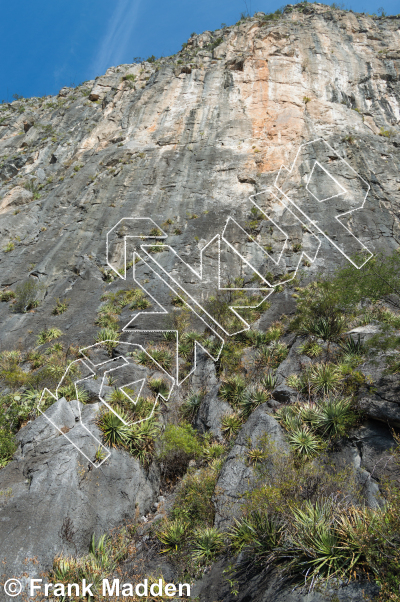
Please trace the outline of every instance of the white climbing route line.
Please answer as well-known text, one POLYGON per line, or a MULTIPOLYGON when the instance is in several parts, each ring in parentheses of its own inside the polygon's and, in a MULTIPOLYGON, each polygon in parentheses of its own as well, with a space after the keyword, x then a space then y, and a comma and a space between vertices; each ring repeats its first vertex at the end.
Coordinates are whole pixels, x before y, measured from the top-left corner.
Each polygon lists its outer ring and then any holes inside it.
MULTIPOLYGON (((100 379, 98 399, 126 425, 142 422, 152 417, 158 400, 168 401, 174 388, 182 385, 196 369, 199 348, 215 361, 219 359, 225 341, 229 337, 249 329, 251 325, 239 314, 240 310, 259 307, 274 291, 277 286, 295 278, 303 261, 315 263, 324 238, 354 266, 359 269, 374 255, 355 234, 354 214, 364 207, 371 186, 321 137, 300 146, 291 167, 281 166, 272 187, 253 195, 249 199, 274 243, 282 242, 278 253, 269 246, 263 245, 259 234, 249 234, 245 227, 232 217, 228 217, 221 233, 216 234, 201 248, 197 267, 179 254, 171 245, 163 244, 163 255, 169 261, 161 261, 153 251, 154 242, 167 240, 168 234, 150 217, 123 217, 107 234, 106 243, 107 265, 120 278, 126 281, 128 268, 132 267, 133 282, 152 300, 152 310, 136 310, 121 331, 128 338, 139 338, 141 342, 111 341, 117 351, 117 357, 96 363, 90 358, 105 342, 95 344, 80 350, 83 357, 69 366, 57 387, 55 395, 44 389, 38 407, 40 412, 46 393, 58 400, 59 390, 68 373, 75 364, 86 375, 74 382, 77 395, 79 383, 95 378, 100 379), (148 416, 140 421, 129 423, 112 408, 104 393, 106 382, 110 377, 121 376, 118 388, 134 406, 137 402, 147 379, 133 375, 134 364, 126 358, 133 350, 144 352, 169 384, 168 394, 158 393, 148 416), (210 331, 220 346, 214 354, 194 339, 192 370, 181 379, 179 372, 179 330, 164 327, 168 311, 159 296, 173 293, 210 331), (241 305, 233 302, 228 307, 243 326, 232 333, 207 306, 206 291, 258 291, 263 297, 254 304, 241 305), (154 334, 169 334, 175 335, 175 357, 171 369, 164 369, 146 350, 144 342, 152 340, 154 334), (223 278, 221 272, 221 253, 229 253, 239 266, 244 264, 258 282, 256 286, 241 287, 232 284, 225 264, 223 278), (266 272, 266 265, 283 272, 292 232, 296 227, 302 231, 302 244, 294 245, 295 264, 290 273, 272 279, 266 272), (141 328, 141 321, 156 320, 160 328, 141 328), (135 398, 129 396, 123 388, 136 385, 135 398), (140 268, 146 279, 137 274, 136 263, 140 268), (130 261, 128 255, 128 247, 133 245, 130 261), (115 268, 116 261, 122 263, 122 269, 115 268)), ((46 419, 95 467, 101 466, 110 455, 110 451, 90 431, 83 423, 80 403, 76 402, 71 408, 86 440, 85 448, 53 418, 44 412, 46 419), (99 449, 101 461, 94 460, 99 449)))

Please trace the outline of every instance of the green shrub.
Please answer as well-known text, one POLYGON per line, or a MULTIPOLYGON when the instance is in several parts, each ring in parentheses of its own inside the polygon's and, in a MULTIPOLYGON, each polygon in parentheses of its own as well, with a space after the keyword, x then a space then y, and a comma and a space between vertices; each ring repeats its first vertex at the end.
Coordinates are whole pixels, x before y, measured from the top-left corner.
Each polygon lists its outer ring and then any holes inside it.
MULTIPOLYGON (((0 469, 4 467, 11 459, 17 448, 17 445, 13 435, 7 427, 0 426, 0 469)), ((1 417, 0 418, 0 422, 2 422, 1 417)))
POLYGON ((196 432, 192 426, 188 424, 176 425, 171 424, 166 427, 161 439, 160 444, 159 458, 164 462, 164 472, 172 475, 177 474, 182 474, 186 469, 190 460, 199 458, 202 454, 202 446, 196 432))
POLYGON ((111 328, 102 328, 99 332, 96 337, 96 342, 102 343, 107 349, 110 355, 111 355, 113 349, 118 346, 119 342, 119 338, 120 334, 115 330, 111 328))
POLYGON ((37 306, 39 302, 38 303, 37 297, 41 287, 38 283, 32 280, 27 280, 16 287, 15 291, 16 301, 14 304, 14 310, 17 312, 24 313, 37 306))
POLYGON ((215 466, 211 465, 193 473, 189 473, 184 476, 177 490, 172 511, 172 517, 181 519, 189 522, 192 527, 198 525, 205 525, 212 526, 214 522, 215 512, 215 508, 213 500, 218 473, 215 466))
POLYGON ((42 187, 40 184, 35 184, 34 180, 30 180, 24 184, 24 188, 29 191, 33 194, 33 199, 37 201, 40 197, 40 191, 42 187))
POLYGON ((2 291, 0 291, 0 301, 3 302, 7 302, 14 298, 16 296, 14 291, 10 289, 6 289, 2 291))
POLYGON ((3 246, 3 251, 6 253, 13 251, 15 247, 15 243, 12 241, 10 241, 4 248, 3 246))

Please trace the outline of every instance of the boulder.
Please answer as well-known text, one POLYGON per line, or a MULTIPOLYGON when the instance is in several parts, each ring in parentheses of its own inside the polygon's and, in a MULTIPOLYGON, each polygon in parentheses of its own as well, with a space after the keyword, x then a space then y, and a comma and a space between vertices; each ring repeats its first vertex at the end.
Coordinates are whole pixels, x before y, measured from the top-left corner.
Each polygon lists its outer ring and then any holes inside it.
POLYGON ((133 519, 135 512, 146 514, 159 493, 159 471, 153 466, 147 471, 126 451, 112 449, 110 457, 96 469, 75 446, 86 450, 95 436, 100 445, 101 434, 95 422, 99 404, 81 406, 83 427, 79 420, 77 402, 67 402, 63 397, 49 408, 46 413, 24 427, 18 434, 19 447, 12 462, 0 471, 0 490, 3 494, 0 510, 0 557, 6 574, 17 577, 39 577, 41 572, 51 568, 54 557, 62 551, 68 554, 86 554, 93 533, 98 537, 124 522, 133 519), (50 420, 60 428, 62 432, 54 427, 50 420))
POLYGON ((33 193, 20 186, 16 186, 3 198, 0 204, 0 213, 3 213, 8 210, 14 207, 26 204, 33 200, 33 193))
POLYGON ((400 374, 386 374, 388 355, 383 353, 374 353, 363 365, 360 370, 371 382, 361 390, 359 398, 359 404, 360 408, 368 417, 385 423, 396 428, 400 427, 400 374))

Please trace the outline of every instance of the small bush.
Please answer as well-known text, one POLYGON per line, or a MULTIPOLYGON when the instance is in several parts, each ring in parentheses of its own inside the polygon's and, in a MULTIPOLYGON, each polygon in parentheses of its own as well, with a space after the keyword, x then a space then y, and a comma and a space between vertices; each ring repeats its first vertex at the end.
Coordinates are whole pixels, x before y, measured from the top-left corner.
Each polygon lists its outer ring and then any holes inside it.
POLYGON ((38 303, 37 297, 41 287, 38 283, 32 280, 27 280, 21 284, 16 287, 15 292, 16 301, 14 305, 14 310, 17 312, 24 313, 35 307, 37 307, 38 303))
POLYGON ((111 355, 113 349, 118 346, 119 342, 119 334, 116 330, 109 328, 102 328, 98 334, 97 333, 96 342, 102 343, 107 349, 110 355, 111 355))
POLYGON ((212 526, 214 522, 215 512, 215 508, 213 500, 218 473, 215 466, 211 465, 193 473, 189 473, 184 476, 177 490, 173 508, 171 513, 173 518, 179 518, 190 523, 192 527, 198 525, 205 525, 212 526))
POLYGON ((158 455, 164 464, 164 472, 172 476, 182 474, 185 472, 190 460, 199 458, 202 454, 202 446, 196 432, 192 426, 188 424, 178 425, 169 424, 166 428, 161 439, 161 447, 158 455))
POLYGON ((16 295, 14 291, 10 289, 6 289, 2 291, 0 291, 0 301, 3 302, 7 302, 15 298, 16 295))

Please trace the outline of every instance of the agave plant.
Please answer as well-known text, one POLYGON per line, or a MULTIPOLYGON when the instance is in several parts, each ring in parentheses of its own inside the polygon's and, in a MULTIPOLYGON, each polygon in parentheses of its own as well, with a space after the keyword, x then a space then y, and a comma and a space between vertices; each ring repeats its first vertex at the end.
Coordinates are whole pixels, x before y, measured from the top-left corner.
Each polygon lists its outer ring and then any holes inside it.
POLYGON ((308 402, 299 406, 299 416, 302 421, 312 427, 316 425, 319 417, 318 406, 313 403, 308 402))
POLYGON ((153 379, 149 380, 148 385, 151 390, 157 395, 160 394, 165 397, 168 394, 169 388, 168 384, 161 378, 157 378, 159 379, 153 379))
POLYGON ((241 409, 241 413, 245 421, 257 407, 262 404, 268 401, 270 397, 270 393, 266 391, 262 388, 258 386, 252 386, 245 390, 242 395, 239 404, 241 409))
POLYGON ((289 535, 281 551, 283 557, 292 557, 289 567, 292 572, 301 574, 305 579, 314 583, 316 579, 328 579, 334 577, 345 580, 356 574, 355 569, 362 559, 360 539, 349 537, 347 519, 338 520, 338 509, 330 498, 318 500, 314 503, 306 501, 302 508, 292 508, 292 527, 289 535))
POLYGON ((315 426, 319 429, 324 436, 332 437, 344 435, 355 416, 352 406, 352 398, 330 397, 319 403, 317 415, 314 421, 315 426))
POLYGON ((261 381, 261 385, 266 389, 272 391, 276 386, 277 380, 277 376, 272 373, 274 372, 268 371, 261 381))
POLYGON ((269 516, 267 512, 261 510, 257 510, 240 520, 235 519, 235 523, 228 535, 230 538, 233 549, 238 552, 244 549, 250 551, 256 557, 258 562, 262 561, 264 564, 273 558, 275 548, 279 546, 282 537, 283 527, 275 518, 269 516))
POLYGON ((122 422, 121 418, 128 422, 128 418, 122 410, 118 410, 119 417, 113 411, 108 411, 101 416, 98 422, 99 428, 103 431, 105 442, 112 447, 119 445, 124 446, 127 444, 131 429, 130 427, 122 422))
POLYGON ((284 406, 276 411, 275 417, 286 430, 291 431, 296 430, 302 426, 302 423, 297 406, 293 405, 294 406, 284 406))
POLYGON ((264 460, 265 458, 265 453, 262 449, 256 448, 247 451, 247 458, 249 463, 254 466, 258 464, 264 460))
POLYGON ((58 338, 63 335, 63 332, 58 328, 54 327, 52 328, 46 329, 40 332, 38 337, 37 340, 37 344, 40 345, 58 338))
POLYGON ((342 382, 343 378, 337 366, 331 363, 317 363, 309 368, 307 375, 309 382, 314 393, 319 394, 328 394, 338 389, 342 382))
POLYGON ((131 454, 145 465, 149 465, 154 449, 154 442, 160 431, 160 425, 152 418, 132 425, 127 436, 127 445, 131 454))
POLYGON ((172 364, 173 356, 171 352, 166 347, 158 346, 160 347, 151 348, 147 349, 148 353, 153 359, 157 363, 166 370, 169 370, 172 364))
POLYGON ((224 436, 229 439, 237 434, 241 428, 242 422, 240 415, 236 414, 227 415, 222 418, 221 423, 221 430, 224 436))
POLYGON ((245 388, 245 382, 243 378, 239 375, 235 375, 225 379, 222 386, 220 387, 219 394, 226 401, 234 406, 239 404, 242 397, 243 392, 245 388))
POLYGON ((181 412, 184 417, 189 420, 193 420, 194 417, 199 409, 201 403, 204 397, 204 391, 196 391, 192 390, 187 398, 181 407, 181 412))
POLYGON ((316 456, 322 450, 322 443, 318 437, 312 432, 309 427, 303 425, 289 432, 289 442, 294 451, 300 456, 310 459, 316 456))
POLYGON ((59 395, 65 397, 69 401, 77 399, 82 403, 86 403, 89 399, 89 395, 87 391, 79 387, 72 383, 72 384, 61 387, 58 390, 59 395))
POLYGON ((96 342, 102 343, 107 349, 111 355, 113 349, 118 346, 119 342, 119 338, 120 334, 116 330, 109 328, 102 328, 97 335, 96 342))
POLYGON ((204 447, 202 455, 204 459, 208 461, 212 461, 219 458, 224 454, 226 450, 225 446, 219 443, 216 442, 204 447))
POLYGON ((177 519, 175 520, 166 522, 161 530, 157 532, 157 537, 161 543, 163 543, 166 547, 162 551, 163 553, 176 551, 183 546, 187 538, 186 533, 189 524, 181 520, 177 519))
POLYGON ((330 341, 339 337, 346 328, 346 320, 342 315, 333 312, 330 316, 321 316, 308 321, 304 329, 311 334, 326 341, 330 341))
POLYGON ((361 356, 365 350, 364 346, 361 342, 359 334, 357 341, 350 336, 346 337, 339 342, 339 345, 342 350, 344 354, 352 354, 361 356))
POLYGON ((304 354, 308 356, 313 358, 316 357, 321 354, 323 350, 321 346, 315 341, 314 342, 311 338, 304 343, 298 347, 298 351, 300 354, 304 354))
POLYGON ((214 527, 197 528, 194 533, 194 541, 192 554, 195 559, 210 561, 221 551, 223 545, 224 535, 214 527))

